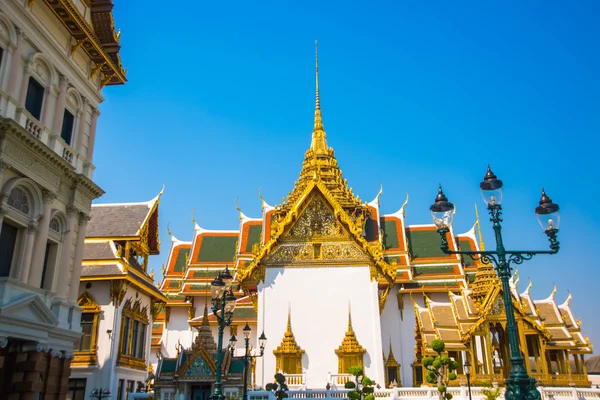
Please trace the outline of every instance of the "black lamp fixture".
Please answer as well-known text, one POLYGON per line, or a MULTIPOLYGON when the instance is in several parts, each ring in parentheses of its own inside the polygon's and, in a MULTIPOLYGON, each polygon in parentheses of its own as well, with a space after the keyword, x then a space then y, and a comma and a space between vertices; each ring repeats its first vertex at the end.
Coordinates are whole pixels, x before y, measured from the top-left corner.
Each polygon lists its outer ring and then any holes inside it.
MULTIPOLYGON (((509 279, 511 275, 511 264, 518 265, 538 254, 555 254, 560 250, 557 235, 560 221, 559 206, 553 203, 542 188, 541 200, 535 210, 538 220, 550 242, 550 250, 534 251, 529 250, 521 251, 509 251, 504 247, 502 233, 502 216, 503 182, 492 171, 489 164, 484 178, 480 185, 481 193, 487 207, 493 227, 496 244, 496 249, 491 251, 458 251, 450 249, 449 240, 453 240, 450 230, 453 222, 455 208, 445 195, 440 184, 434 204, 430 206, 432 218, 441 237, 441 248, 444 253, 466 255, 485 264, 493 264, 502 284, 503 300, 507 324, 508 341, 510 350, 511 372, 506 381, 506 398, 518 400, 538 400, 542 397, 536 389, 536 380, 528 376, 522 356, 520 352, 518 331, 515 319, 509 279)), ((464 365, 466 377, 470 387, 470 365, 467 359, 464 365)))
POLYGON ((464 364, 463 366, 463 370, 467 380, 467 381, 469 400, 472 400, 471 389, 470 376, 471 378, 471 365, 468 359, 467 359, 464 364))
POLYGON ((101 400, 110 397, 111 394, 109 389, 108 388, 102 389, 103 388, 98 389, 96 388, 91 391, 90 396, 99 400, 101 400))
MULTIPOLYGON (((260 353, 252 356, 250 346, 251 329, 247 322, 242 331, 244 336, 245 346, 245 352, 243 357, 244 363, 244 378, 242 400, 247 400, 247 381, 248 377, 249 361, 255 358, 263 357, 267 339, 263 331, 258 339, 260 348, 260 353)), ((230 340, 232 357, 234 354, 235 344, 238 342, 233 334, 230 340)))

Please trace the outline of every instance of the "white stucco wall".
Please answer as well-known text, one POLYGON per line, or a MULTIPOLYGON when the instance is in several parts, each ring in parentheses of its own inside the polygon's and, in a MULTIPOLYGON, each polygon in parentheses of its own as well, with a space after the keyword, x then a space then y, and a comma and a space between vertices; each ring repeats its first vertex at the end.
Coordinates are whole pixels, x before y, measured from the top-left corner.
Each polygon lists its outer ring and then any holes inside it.
POLYGON ((375 381, 383 382, 384 376, 382 357, 381 328, 378 307, 378 296, 377 283, 370 280, 369 267, 267 268, 265 281, 258 286, 259 296, 258 331, 264 331, 268 339, 264 357, 257 361, 257 385, 263 387, 274 378, 276 361, 273 350, 279 346, 283 338, 287 323, 288 305, 291 305, 292 327, 297 343, 305 352, 303 359, 303 368, 307 374, 306 379, 308 388, 323 388, 327 382, 329 373, 338 373, 338 359, 334 351, 340 346, 347 330, 348 318, 348 304, 351 304, 353 327, 358 341, 367 351, 364 357, 365 373, 375 381))

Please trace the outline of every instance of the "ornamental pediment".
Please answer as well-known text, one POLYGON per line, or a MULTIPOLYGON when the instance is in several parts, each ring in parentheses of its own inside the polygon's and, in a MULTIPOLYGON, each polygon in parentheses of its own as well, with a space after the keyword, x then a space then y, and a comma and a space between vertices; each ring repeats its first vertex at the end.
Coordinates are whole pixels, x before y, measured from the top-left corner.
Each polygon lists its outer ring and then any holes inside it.
POLYGON ((326 205, 324 199, 318 195, 313 195, 313 197, 304 209, 297 220, 282 238, 282 241, 307 241, 311 242, 336 239, 349 239, 350 235, 338 220, 334 214, 331 208, 326 205))

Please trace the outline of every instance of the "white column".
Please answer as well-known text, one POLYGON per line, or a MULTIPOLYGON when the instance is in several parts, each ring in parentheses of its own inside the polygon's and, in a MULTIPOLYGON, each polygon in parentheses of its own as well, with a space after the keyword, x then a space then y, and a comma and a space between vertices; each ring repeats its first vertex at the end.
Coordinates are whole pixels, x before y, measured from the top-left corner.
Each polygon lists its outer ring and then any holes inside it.
POLYGON ((25 64, 24 66, 19 97, 19 102, 23 107, 25 104, 26 98, 30 75, 31 75, 31 71, 32 65, 30 60, 28 60, 25 64))
POLYGON ((27 229, 27 233, 24 244, 21 258, 21 262, 19 268, 19 280, 26 283, 28 282, 30 268, 33 250, 34 243, 37 230, 37 225, 35 222, 31 222, 27 229))
POLYGON ((59 90, 58 94, 58 98, 56 103, 53 121, 52 128, 51 130, 53 134, 60 135, 62 129, 62 125, 64 117, 64 112, 66 104, 66 99, 69 80, 64 76, 60 76, 59 90))
POLYGON ((52 205, 57 196, 53 193, 49 191, 44 191, 44 208, 42 216, 38 223, 38 231, 33 249, 33 253, 30 271, 28 279, 28 283, 32 286, 37 287, 41 287, 41 280, 43 272, 48 235, 52 211, 52 205))
POLYGON ((79 217, 79 230, 77 236, 75 254, 73 262, 73 268, 71 278, 71 283, 69 299, 74 302, 76 302, 78 297, 79 285, 80 278, 81 274, 81 265, 83 257, 84 244, 86 232, 86 227, 89 220, 89 215, 80 212, 79 217))
POLYGON ((77 209, 71 206, 67 206, 67 231, 62 246, 60 262, 58 265, 58 280, 56 283, 56 287, 55 291, 58 297, 68 297, 69 293, 66 293, 67 279, 69 269, 71 250, 73 246, 73 241, 75 233, 75 225, 77 213, 77 209))
POLYGON ((82 103, 81 108, 78 113, 78 119, 77 132, 72 142, 75 146, 76 144, 77 152, 79 155, 83 156, 83 147, 85 131, 85 126, 87 123, 86 119, 87 117, 87 109, 88 101, 86 97, 82 97, 82 103))
POLYGON ((18 79, 18 75, 20 68, 22 52, 23 44, 26 39, 25 33, 19 29, 17 29, 18 38, 16 47, 13 51, 12 56, 10 67, 10 72, 8 84, 7 91, 11 96, 15 98, 19 98, 20 90, 17 86, 18 79))
POLYGON ((49 130, 52 126, 52 122, 53 118, 52 112, 55 108, 56 103, 55 99, 57 94, 56 90, 51 83, 50 86, 46 88, 43 101, 41 117, 41 121, 49 130))
POLYGON ((87 156, 88 163, 92 161, 94 144, 95 142, 96 129, 98 116, 100 115, 100 111, 97 109, 93 109, 92 111, 92 115, 90 131, 88 143, 87 156))

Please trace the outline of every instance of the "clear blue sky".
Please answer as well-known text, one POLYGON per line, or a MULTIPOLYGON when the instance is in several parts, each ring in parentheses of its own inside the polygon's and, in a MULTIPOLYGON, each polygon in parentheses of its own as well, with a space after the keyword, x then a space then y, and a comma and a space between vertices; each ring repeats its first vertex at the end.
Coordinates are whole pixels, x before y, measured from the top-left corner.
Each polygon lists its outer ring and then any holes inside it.
MULTIPOLYGON (((314 107, 314 40, 319 39, 321 100, 325 128, 348 182, 363 200, 372 200, 383 182, 382 211, 389 214, 399 209, 409 191, 408 224, 430 223, 429 209, 441 181, 449 198, 457 205, 456 231, 468 231, 474 222, 474 202, 484 209, 478 187, 488 163, 505 183, 504 211, 505 242, 509 248, 546 249, 547 241, 533 214, 542 186, 562 210, 561 252, 554 256, 540 256, 520 266, 521 292, 532 277, 534 298, 547 298, 556 282, 558 303, 573 291, 572 307, 594 344, 600 347, 600 320, 595 309, 600 303, 600 218, 588 205, 599 205, 597 169, 593 167, 600 141, 600 24, 600 2, 592 1, 427 2, 423 1, 355 2, 297 2, 296 6, 277 1, 245 2, 194 2, 180 3, 115 1, 115 22, 122 31, 122 58, 129 71, 126 86, 106 88, 99 121, 95 158, 95 180, 107 193, 98 202, 146 201, 167 185, 160 207, 162 253, 151 262, 158 274, 169 252, 168 220, 176 237, 190 241, 193 231, 190 212, 195 207, 198 224, 209 229, 238 229, 234 198, 247 216, 260 217, 259 185, 266 200, 275 206, 292 187, 311 137, 314 107)), ((490 223, 483 221, 487 246, 493 245, 490 223)))

